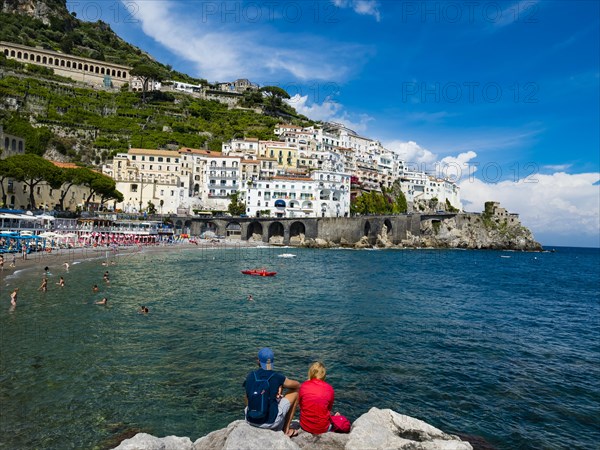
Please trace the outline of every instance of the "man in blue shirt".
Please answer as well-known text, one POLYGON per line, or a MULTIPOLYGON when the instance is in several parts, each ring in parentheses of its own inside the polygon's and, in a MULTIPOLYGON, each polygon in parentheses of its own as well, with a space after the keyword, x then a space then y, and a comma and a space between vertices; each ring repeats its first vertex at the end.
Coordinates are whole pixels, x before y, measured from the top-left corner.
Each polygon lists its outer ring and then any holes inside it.
POLYGON ((295 413, 298 401, 298 391, 301 385, 298 381, 289 379, 279 373, 274 371, 274 352, 269 348, 262 348, 258 353, 258 363, 260 367, 258 370, 250 372, 243 384, 246 391, 245 396, 245 402, 248 406, 249 391, 257 384, 257 380, 268 380, 269 392, 269 399, 268 414, 263 418, 256 419, 248 416, 248 407, 245 410, 246 421, 251 425, 259 428, 270 429, 276 431, 284 431, 288 436, 292 437, 297 434, 297 430, 290 429, 290 425, 295 413), (287 393, 283 395, 283 388, 287 389, 287 393))

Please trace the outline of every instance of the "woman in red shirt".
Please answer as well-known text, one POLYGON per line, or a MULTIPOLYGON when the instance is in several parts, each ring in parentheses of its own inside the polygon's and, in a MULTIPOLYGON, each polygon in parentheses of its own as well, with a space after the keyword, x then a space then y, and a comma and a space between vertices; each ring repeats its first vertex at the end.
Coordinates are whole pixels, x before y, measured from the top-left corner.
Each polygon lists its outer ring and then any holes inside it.
POLYGON ((309 379, 302 384, 299 391, 300 425, 302 429, 313 434, 321 434, 330 430, 331 424, 330 417, 334 399, 334 390, 332 386, 325 381, 326 375, 326 370, 324 366, 321 362, 315 362, 309 367, 308 376, 309 379))

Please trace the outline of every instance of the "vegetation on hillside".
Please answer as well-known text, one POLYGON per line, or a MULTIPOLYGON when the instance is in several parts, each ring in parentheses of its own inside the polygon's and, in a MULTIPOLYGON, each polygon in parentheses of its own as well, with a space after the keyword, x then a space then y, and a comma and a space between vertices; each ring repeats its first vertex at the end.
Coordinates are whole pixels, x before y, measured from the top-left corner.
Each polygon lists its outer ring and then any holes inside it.
POLYGON ((382 186, 382 192, 370 191, 372 192, 363 192, 351 201, 351 214, 398 214, 407 212, 407 202, 405 196, 399 188, 396 182, 395 185, 389 190, 382 186))

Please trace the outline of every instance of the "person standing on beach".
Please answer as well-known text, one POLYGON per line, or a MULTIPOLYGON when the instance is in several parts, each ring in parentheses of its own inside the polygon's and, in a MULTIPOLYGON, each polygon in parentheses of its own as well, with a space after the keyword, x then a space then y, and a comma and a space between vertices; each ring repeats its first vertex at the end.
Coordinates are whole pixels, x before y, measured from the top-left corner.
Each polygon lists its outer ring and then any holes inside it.
POLYGON ((27 259, 27 247, 28 246, 24 245, 22 247, 22 259, 25 260, 27 259))
POLYGON ((290 427, 298 401, 298 391, 301 385, 298 381, 287 378, 283 375, 273 370, 274 354, 270 348, 262 348, 258 354, 259 369, 249 373, 244 382, 246 407, 245 412, 246 421, 250 426, 277 431, 283 431, 287 436, 292 437, 296 436, 298 432, 290 427), (283 396, 283 388, 289 391, 283 396), (261 406, 264 401, 267 401, 266 406, 261 406))
POLYGON ((12 259, 10 267, 15 268, 16 266, 16 253, 13 253, 12 255, 12 259))
POLYGON ((19 288, 15 288, 11 294, 11 303, 12 307, 16 307, 17 299, 19 288))

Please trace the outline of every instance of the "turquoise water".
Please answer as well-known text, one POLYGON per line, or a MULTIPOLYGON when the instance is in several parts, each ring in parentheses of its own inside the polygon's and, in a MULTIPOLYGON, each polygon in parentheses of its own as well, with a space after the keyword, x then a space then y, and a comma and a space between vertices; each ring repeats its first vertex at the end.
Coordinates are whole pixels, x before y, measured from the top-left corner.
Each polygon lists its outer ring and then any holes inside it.
POLYGON ((141 430, 157 435, 190 436, 193 440, 242 416, 242 380, 254 366, 256 350, 267 344, 276 351, 276 368, 293 379, 304 380, 309 363, 320 358, 328 368, 328 381, 336 388, 336 409, 354 419, 374 405, 418 417, 444 430, 480 436, 497 448, 599 448, 600 426, 600 252, 596 249, 561 249, 556 253, 527 253, 480 251, 369 251, 260 248, 203 249, 197 247, 169 253, 119 256, 115 266, 104 267, 97 261, 74 264, 67 274, 62 267, 51 267, 50 290, 44 294, 37 291, 41 280, 40 268, 2 280, 0 319, 0 447, 8 449, 103 448, 114 435, 141 430), (279 272, 274 278, 244 276, 240 270, 264 266, 279 272), (13 286, 21 287, 16 310, 9 311, 9 296, 13 286), (136 314, 141 303, 150 306, 150 315, 136 314), (93 304, 105 295, 110 300, 107 307, 93 304), (110 271, 110 286, 101 281, 105 269, 110 271), (295 259, 277 258, 278 253, 296 253, 295 259), (54 285, 63 274, 67 287, 54 285), (90 291, 93 284, 100 285, 100 293, 90 291), (245 300, 252 293, 255 302, 245 300))

